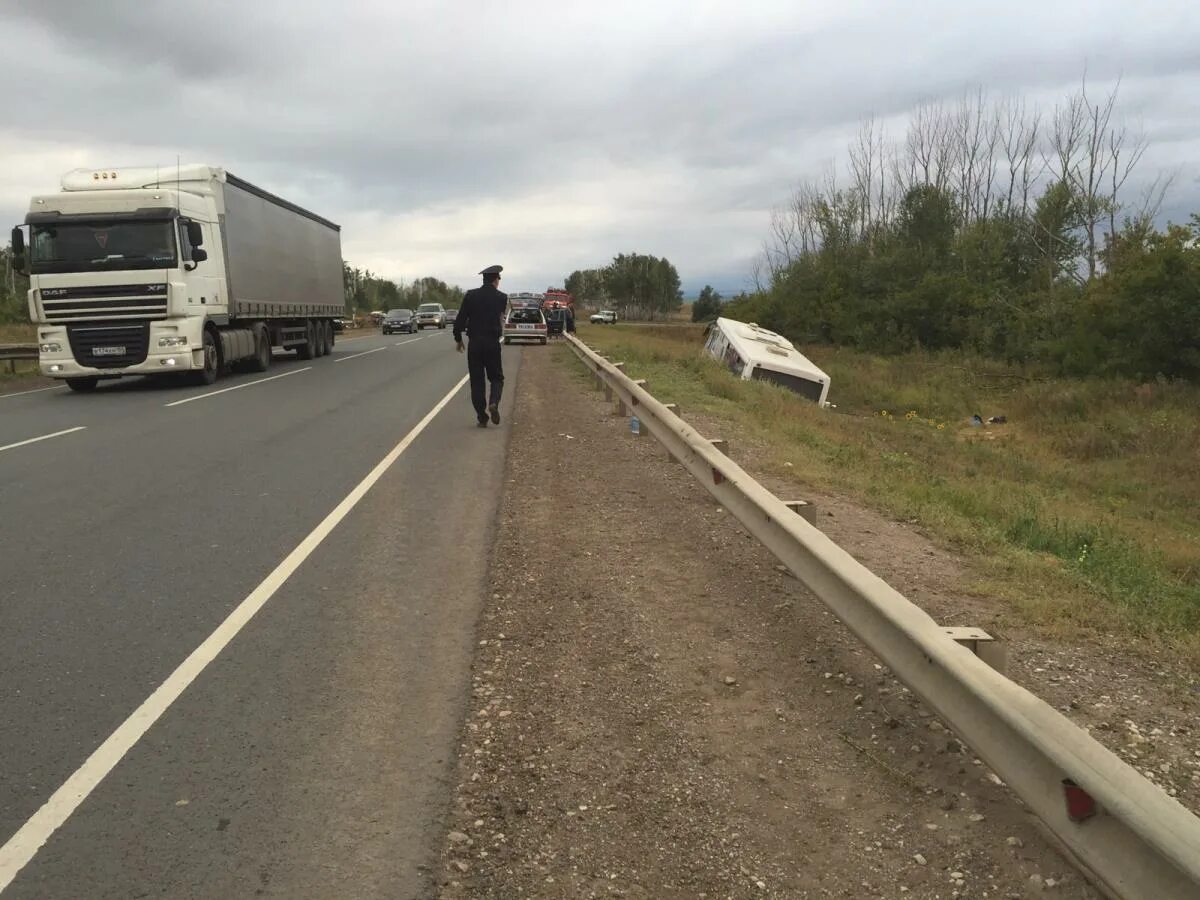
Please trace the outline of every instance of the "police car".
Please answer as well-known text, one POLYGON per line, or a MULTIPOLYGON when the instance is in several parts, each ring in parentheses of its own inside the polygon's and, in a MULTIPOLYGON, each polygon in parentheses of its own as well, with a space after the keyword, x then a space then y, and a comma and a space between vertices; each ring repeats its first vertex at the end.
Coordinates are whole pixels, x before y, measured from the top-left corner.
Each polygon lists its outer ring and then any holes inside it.
POLYGON ((509 295, 510 305, 503 324, 503 344, 509 344, 515 340, 535 340, 544 345, 548 338, 547 322, 541 308, 542 295, 523 293, 509 295))

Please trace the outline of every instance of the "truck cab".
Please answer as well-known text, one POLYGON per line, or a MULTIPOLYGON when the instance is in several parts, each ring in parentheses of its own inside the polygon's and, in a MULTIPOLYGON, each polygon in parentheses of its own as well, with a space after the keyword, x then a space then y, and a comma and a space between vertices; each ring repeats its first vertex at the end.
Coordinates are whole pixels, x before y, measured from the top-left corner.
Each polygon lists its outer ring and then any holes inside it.
POLYGON ((101 378, 191 371, 210 384, 224 365, 251 359, 260 371, 270 363, 272 346, 295 347, 306 358, 332 348, 333 318, 344 313, 338 227, 214 167, 191 165, 160 172, 152 167, 75 170, 63 176, 60 192, 33 197, 25 222, 30 235, 27 248, 20 227, 13 231, 14 255, 22 259, 30 274, 29 313, 37 328, 41 373, 65 380, 75 390, 91 390, 101 378))
POLYGON ((141 187, 149 173, 128 170, 80 171, 64 176, 62 193, 33 197, 26 220, 29 230, 28 265, 30 273, 29 312, 37 327, 40 369, 46 376, 90 379, 111 373, 142 374, 205 369, 201 331, 208 316, 228 316, 220 235, 212 198, 168 186, 141 187))

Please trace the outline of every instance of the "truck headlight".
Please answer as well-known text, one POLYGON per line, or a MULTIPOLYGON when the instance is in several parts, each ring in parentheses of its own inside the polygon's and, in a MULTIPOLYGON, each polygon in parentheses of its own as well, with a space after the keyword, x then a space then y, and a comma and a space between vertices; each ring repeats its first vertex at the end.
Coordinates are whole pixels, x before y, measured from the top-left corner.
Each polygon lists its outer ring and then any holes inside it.
POLYGON ((40 352, 45 354, 60 353, 62 348, 60 343, 56 342, 48 342, 40 344, 40 352))
POLYGON ((184 336, 166 336, 158 338, 158 347, 178 347, 187 345, 187 338, 184 336))

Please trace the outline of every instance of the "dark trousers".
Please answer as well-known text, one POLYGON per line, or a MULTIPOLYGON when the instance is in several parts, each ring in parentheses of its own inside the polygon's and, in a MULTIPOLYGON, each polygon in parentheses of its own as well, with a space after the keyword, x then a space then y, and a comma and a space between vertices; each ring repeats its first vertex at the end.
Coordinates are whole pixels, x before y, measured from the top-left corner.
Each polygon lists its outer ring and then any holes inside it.
POLYGON ((501 399, 504 381, 500 343, 497 337, 468 338, 467 357, 472 403, 479 419, 486 418, 488 405, 498 405, 501 399), (485 378, 490 387, 490 397, 485 397, 485 378))

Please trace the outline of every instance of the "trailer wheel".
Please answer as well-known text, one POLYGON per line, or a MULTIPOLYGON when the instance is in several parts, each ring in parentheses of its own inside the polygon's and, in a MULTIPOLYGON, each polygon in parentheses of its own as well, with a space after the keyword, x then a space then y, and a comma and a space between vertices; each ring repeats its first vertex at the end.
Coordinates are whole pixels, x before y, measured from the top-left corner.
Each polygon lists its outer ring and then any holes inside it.
POLYGON ((99 378, 95 376, 84 376, 80 377, 71 377, 66 379, 67 386, 74 392, 88 393, 94 391, 98 384, 99 378))
POLYGON ((296 348, 298 358, 304 360, 311 360, 316 356, 317 348, 317 343, 315 333, 315 329, 311 320, 306 323, 306 342, 296 348))
POLYGON ((265 325, 260 325, 255 328, 256 340, 256 352, 250 363, 251 370, 255 372, 264 372, 268 370, 272 359, 272 346, 269 332, 265 325))
POLYGON ((334 332, 331 320, 323 320, 321 324, 323 335, 323 355, 331 355, 334 344, 334 332))
POLYGON ((329 351, 331 354, 336 342, 338 330, 334 327, 332 322, 328 322, 329 347, 329 351))

